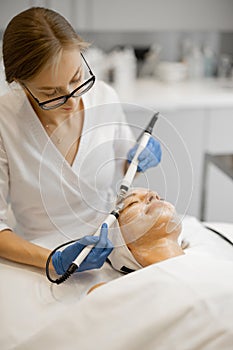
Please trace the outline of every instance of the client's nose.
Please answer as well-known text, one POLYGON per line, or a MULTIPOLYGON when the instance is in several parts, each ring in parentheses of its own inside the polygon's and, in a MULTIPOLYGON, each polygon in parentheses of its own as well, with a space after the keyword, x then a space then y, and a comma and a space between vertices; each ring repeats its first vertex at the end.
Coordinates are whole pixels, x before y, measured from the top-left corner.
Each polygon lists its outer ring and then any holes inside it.
POLYGON ((156 199, 156 200, 160 200, 160 198, 158 194, 154 192, 149 192, 146 197, 146 202, 149 203, 153 200, 156 199))

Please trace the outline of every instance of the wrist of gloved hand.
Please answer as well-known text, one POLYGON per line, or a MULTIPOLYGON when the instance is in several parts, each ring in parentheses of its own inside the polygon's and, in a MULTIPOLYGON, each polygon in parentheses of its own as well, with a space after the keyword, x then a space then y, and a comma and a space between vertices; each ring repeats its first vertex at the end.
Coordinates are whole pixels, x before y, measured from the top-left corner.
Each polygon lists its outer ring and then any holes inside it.
POLYGON ((71 264, 85 247, 90 245, 94 245, 87 257, 86 257, 77 270, 77 272, 81 272, 87 270, 100 268, 104 263, 111 252, 113 248, 111 241, 107 238, 108 232, 108 228, 106 224, 103 224, 101 229, 100 236, 86 236, 82 238, 76 242, 70 245, 62 251, 57 251, 53 254, 52 258, 52 262, 55 270, 58 275, 63 275, 71 264))
MULTIPOLYGON (((144 150, 139 154, 138 159, 138 166, 137 171, 140 172, 144 172, 149 168, 157 166, 161 160, 162 153, 160 143, 152 137, 151 136, 144 150)), ((137 144, 129 151, 127 155, 127 159, 129 163, 131 162, 137 150, 138 146, 138 144, 137 144)))

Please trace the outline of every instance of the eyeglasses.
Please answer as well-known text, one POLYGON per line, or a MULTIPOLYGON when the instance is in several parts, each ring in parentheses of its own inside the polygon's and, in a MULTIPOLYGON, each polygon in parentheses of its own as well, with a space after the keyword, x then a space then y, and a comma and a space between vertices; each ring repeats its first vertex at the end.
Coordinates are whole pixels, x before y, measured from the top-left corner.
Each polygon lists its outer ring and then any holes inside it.
POLYGON ((55 109, 66 103, 68 99, 82 96, 85 93, 93 87, 96 78, 87 62, 82 53, 81 52, 81 56, 85 63, 91 76, 91 77, 74 90, 69 94, 62 96, 57 97, 52 99, 41 102, 35 97, 25 84, 23 84, 23 85, 38 105, 38 106, 44 110, 50 110, 55 109))

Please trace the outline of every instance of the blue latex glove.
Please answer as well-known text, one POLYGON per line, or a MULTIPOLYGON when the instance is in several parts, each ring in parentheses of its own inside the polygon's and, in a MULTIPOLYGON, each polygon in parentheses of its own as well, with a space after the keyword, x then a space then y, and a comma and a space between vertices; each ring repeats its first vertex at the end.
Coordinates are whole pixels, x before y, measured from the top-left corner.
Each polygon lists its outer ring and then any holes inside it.
POLYGON ((70 265, 77 257, 84 248, 89 245, 95 245, 79 267, 76 272, 81 272, 86 270, 97 269, 101 267, 105 263, 106 259, 111 252, 113 248, 111 241, 107 238, 108 232, 108 228, 106 223, 104 223, 101 228, 100 236, 86 236, 69 246, 62 251, 56 251, 52 258, 52 262, 55 269, 58 275, 64 274, 70 265))
MULTIPOLYGON (((161 157, 162 153, 160 143, 152 137, 150 137, 150 138, 145 149, 139 154, 138 159, 139 162, 137 171, 140 172, 144 172, 149 168, 157 166, 161 160, 161 157)), ((127 159, 129 163, 131 162, 137 150, 138 146, 138 144, 137 144, 128 152, 127 157, 127 159)))

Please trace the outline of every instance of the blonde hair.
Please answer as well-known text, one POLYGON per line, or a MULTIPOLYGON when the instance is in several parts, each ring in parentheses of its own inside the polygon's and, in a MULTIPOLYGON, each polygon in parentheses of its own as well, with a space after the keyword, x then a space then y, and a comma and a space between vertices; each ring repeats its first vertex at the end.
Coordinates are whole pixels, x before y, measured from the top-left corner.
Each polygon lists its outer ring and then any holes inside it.
POLYGON ((58 62, 63 50, 76 48, 82 51, 88 47, 88 43, 84 42, 65 18, 53 10, 40 7, 32 7, 16 15, 9 23, 3 35, 3 59, 5 70, 6 81, 10 83, 14 81, 26 81, 31 79, 37 75, 41 70, 49 64, 56 65, 58 62))

